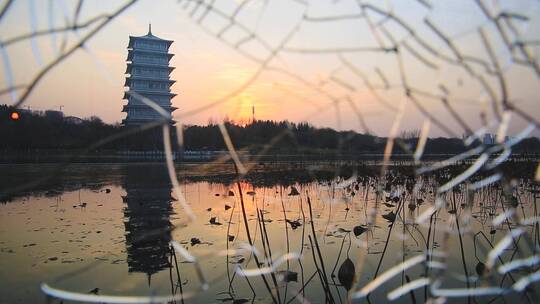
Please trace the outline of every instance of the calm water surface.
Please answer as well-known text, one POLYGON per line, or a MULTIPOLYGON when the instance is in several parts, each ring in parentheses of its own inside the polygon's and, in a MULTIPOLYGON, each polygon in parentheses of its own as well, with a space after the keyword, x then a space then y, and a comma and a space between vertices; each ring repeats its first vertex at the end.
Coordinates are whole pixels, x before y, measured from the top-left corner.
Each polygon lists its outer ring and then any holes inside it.
MULTIPOLYGON (((241 270, 257 269, 256 258, 248 251, 231 251, 248 247, 249 242, 240 200, 240 185, 251 239, 258 251, 259 266, 264 267, 288 253, 296 253, 302 256, 275 265, 275 276, 265 276, 275 299, 285 303, 303 297, 312 303, 347 302, 347 290, 354 286, 361 288, 378 275, 408 259, 429 252, 447 253, 428 257, 433 261, 444 261, 445 269, 418 264, 397 275, 374 290, 368 300, 372 303, 386 302, 388 293, 408 282, 424 276, 440 280, 442 288, 472 288, 486 286, 508 287, 532 270, 516 272, 509 275, 491 274, 488 279, 481 279, 488 252, 516 223, 494 226, 491 220, 505 208, 496 188, 479 191, 470 212, 465 207, 465 194, 461 192, 450 195, 448 205, 421 226, 414 220, 433 204, 436 182, 426 179, 413 195, 403 183, 395 182, 376 195, 376 180, 359 175, 353 180, 337 178, 290 184, 281 180, 245 180, 238 184, 215 183, 215 179, 181 180, 181 190, 197 219, 191 222, 174 195, 165 168, 156 165, 86 166, 66 170, 48 181, 40 180, 40 167, 17 166, 3 167, 13 184, 39 180, 40 186, 4 196, 0 209, 0 303, 27 303, 44 301, 45 297, 40 290, 41 282, 64 290, 105 295, 156 295, 183 294, 187 303, 272 302, 272 296, 260 275, 245 277, 238 274, 241 270), (189 262, 181 253, 172 256, 169 242, 175 240, 197 259, 198 263, 189 262), (375 225, 364 232, 372 209, 376 204, 375 225), (352 281, 354 272, 358 275, 356 282, 352 281), (311 201, 311 217, 307 198, 311 201)), ((521 183, 515 192, 519 201, 517 212, 524 217, 536 215, 536 200, 527 183, 521 183)), ((528 255, 520 242, 538 244, 538 226, 524 226, 527 236, 502 254, 502 262, 528 255)), ((511 293, 504 296, 448 299, 457 302, 535 302, 534 295, 511 293)), ((397 302, 424 302, 431 290, 421 287, 398 298, 397 302)), ((367 302, 364 297, 356 302, 367 302)))

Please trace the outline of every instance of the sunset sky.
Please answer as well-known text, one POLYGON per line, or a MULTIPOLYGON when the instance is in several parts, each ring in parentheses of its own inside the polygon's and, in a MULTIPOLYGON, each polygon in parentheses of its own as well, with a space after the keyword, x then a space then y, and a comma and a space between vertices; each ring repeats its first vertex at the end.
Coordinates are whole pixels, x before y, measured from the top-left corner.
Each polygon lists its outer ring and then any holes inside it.
MULTIPOLYGON (((134 4, 89 41, 85 48, 77 51, 43 78, 24 105, 36 110, 57 109, 62 105, 66 114, 84 117, 95 115, 110 123, 120 122, 126 115, 122 113, 125 70, 129 35, 145 35, 151 22, 153 35, 173 41, 170 51, 175 54, 170 63, 176 67, 171 76, 177 82, 171 90, 179 95, 173 99, 175 119, 183 124, 205 124, 210 120, 217 121, 227 117, 237 120, 249 120, 254 105, 257 119, 307 121, 317 126, 364 131, 355 111, 359 111, 370 131, 380 135, 387 135, 400 107, 404 109, 400 130, 420 129, 426 119, 422 109, 442 122, 455 134, 463 134, 463 130, 438 98, 429 97, 446 95, 451 106, 472 129, 481 127, 480 113, 485 110, 488 122, 494 118, 490 96, 474 76, 480 74, 500 101, 501 93, 498 77, 488 73, 481 64, 470 62, 472 74, 459 64, 452 64, 440 58, 456 58, 451 49, 427 26, 426 19, 444 33, 464 55, 490 62, 489 54, 481 40, 478 27, 484 32, 505 78, 509 100, 534 117, 540 116, 539 77, 530 66, 516 64, 493 24, 489 22, 474 1, 430 1, 432 8, 425 7, 421 1, 359 1, 353 0, 331 1, 314 1, 270 0, 251 0, 235 17, 242 26, 234 25, 218 36, 229 21, 219 14, 232 15, 242 0, 218 0, 215 8, 219 10, 204 15, 206 9, 184 1, 141 1, 134 4), (370 3, 386 12, 392 12, 414 29, 414 34, 427 42, 439 57, 423 48, 398 22, 385 20, 381 14, 368 10, 369 19, 361 18, 359 2, 370 3), (405 80, 422 108, 418 108, 406 97, 396 53, 380 51, 380 43, 389 48, 394 44, 382 31, 387 30, 398 43, 405 42, 412 52, 400 45, 402 69, 405 73, 405 80), (395 110, 385 106, 366 85, 363 76, 375 87, 376 94, 395 110), (247 37, 246 29, 253 31, 260 40, 254 39, 233 47, 247 37), (268 48, 275 49, 285 42, 273 58, 268 48), (203 110, 197 109, 212 103, 216 104, 203 110), (259 61, 266 61, 263 70, 259 61), (342 16, 336 19, 320 17, 342 16), (254 81, 245 84, 256 74, 254 81), (413 52, 421 54, 420 59, 413 52)), ((59 33, 11 44, 2 49, 1 90, 10 85, 28 84, 45 64, 56 58, 65 38, 69 47, 89 31, 84 29, 77 32, 59 33)), ((66 21, 71 22, 77 1, 47 1, 23 1, 15 2, 0 24, 1 41, 38 30, 64 26, 66 21)), ((540 27, 540 2, 521 1, 483 1, 493 16, 505 10, 519 14, 520 18, 511 19, 522 41, 539 41, 540 27)), ((99 14, 111 13, 125 1, 85 1, 78 21, 84 22, 99 14)), ((527 125, 516 115, 511 116, 510 135, 518 132, 527 125)), ((7 94, 0 96, 0 103, 11 104, 23 91, 19 90, 15 96, 7 94)), ((434 123, 429 136, 450 136, 434 123)), ((539 42, 527 46, 531 58, 538 58, 539 42)))

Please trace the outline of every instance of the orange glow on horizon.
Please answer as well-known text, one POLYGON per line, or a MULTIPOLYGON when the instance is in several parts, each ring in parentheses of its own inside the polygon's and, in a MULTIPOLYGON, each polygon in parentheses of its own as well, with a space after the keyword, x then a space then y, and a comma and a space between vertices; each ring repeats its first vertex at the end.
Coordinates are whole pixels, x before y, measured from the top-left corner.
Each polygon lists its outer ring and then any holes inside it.
POLYGON ((258 114, 264 116, 265 108, 259 105, 260 97, 257 95, 264 95, 264 93, 248 92, 243 92, 231 100, 227 103, 223 104, 222 108, 223 112, 227 113, 227 117, 233 121, 237 125, 244 127, 252 122, 254 114, 254 107, 258 114))
POLYGON ((20 116, 19 113, 15 112, 12 112, 10 116, 11 119, 14 120, 19 120, 20 116))

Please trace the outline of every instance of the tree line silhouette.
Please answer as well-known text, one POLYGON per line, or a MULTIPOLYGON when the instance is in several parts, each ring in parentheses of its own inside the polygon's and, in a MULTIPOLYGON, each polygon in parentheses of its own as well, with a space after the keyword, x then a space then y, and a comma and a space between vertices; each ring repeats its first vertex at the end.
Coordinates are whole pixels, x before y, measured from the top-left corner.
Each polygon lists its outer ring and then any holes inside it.
MULTIPOLYGON (((118 124, 107 124, 95 116, 84 119, 76 119, 64 117, 58 112, 37 112, 18 110, 6 105, 0 105, 0 149, 7 151, 24 151, 46 149, 59 149, 74 150, 85 149, 106 138, 118 136, 117 139, 100 145, 94 150, 162 150, 162 128, 158 126, 149 130, 128 132, 129 128, 118 124), (19 114, 18 119, 11 117, 15 111, 19 114), (119 136, 123 132, 128 135, 119 136)), ((339 131, 329 128, 317 128, 305 122, 297 123, 282 121, 257 120, 247 125, 239 125, 230 120, 224 123, 235 148, 253 153, 264 151, 271 153, 296 154, 355 153, 376 154, 383 153, 387 138, 368 134, 362 134, 352 131, 339 131)), ((217 124, 211 123, 204 126, 192 125, 184 126, 183 131, 184 145, 182 149, 212 151, 227 149, 222 135, 217 124)), ((458 138, 440 138, 428 138, 425 149, 426 154, 451 154, 463 152, 468 148, 464 146, 463 140, 458 138)), ((514 149, 514 153, 540 153, 540 140, 534 136, 523 140, 514 149)), ((409 137, 404 133, 400 141, 404 144, 394 146, 394 153, 404 153, 404 147, 414 151, 418 139, 417 132, 409 132, 409 137)))

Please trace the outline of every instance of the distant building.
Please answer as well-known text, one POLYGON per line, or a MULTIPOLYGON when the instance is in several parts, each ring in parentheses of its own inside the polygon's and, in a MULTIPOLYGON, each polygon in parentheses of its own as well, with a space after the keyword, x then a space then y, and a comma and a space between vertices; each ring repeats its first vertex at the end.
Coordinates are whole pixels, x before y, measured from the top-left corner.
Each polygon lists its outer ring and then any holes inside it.
MULTIPOLYGON (((159 38, 153 35, 149 26, 148 34, 144 36, 129 36, 126 76, 125 86, 129 87, 125 93, 123 98, 129 102, 124 106, 122 111, 127 113, 126 117, 122 122, 125 126, 145 124, 163 119, 163 116, 154 109, 143 102, 140 97, 145 97, 154 102, 166 112, 170 116, 176 108, 172 106, 171 100, 176 94, 171 93, 170 88, 175 81, 170 79, 169 73, 175 68, 169 66, 169 61, 174 55, 168 52, 169 48, 173 41, 159 38)), ((170 123, 174 123, 171 118, 170 123)))
POLYGON ((64 118, 64 122, 71 124, 73 124, 78 125, 83 123, 84 122, 83 119, 80 118, 75 116, 68 116, 64 118))
POLYGON ((54 120, 60 121, 63 120, 64 116, 63 112, 62 111, 52 110, 46 110, 45 113, 45 117, 49 119, 54 120))

